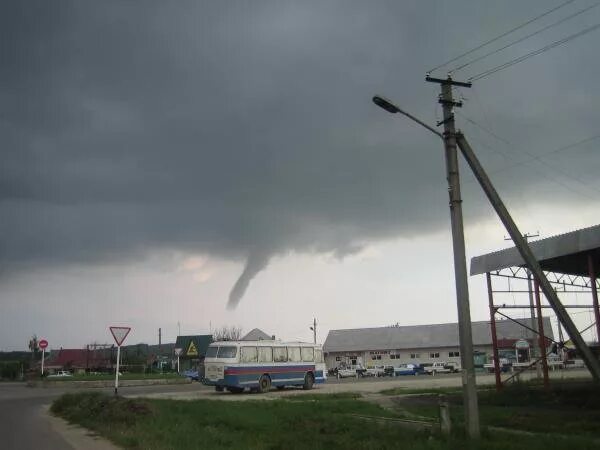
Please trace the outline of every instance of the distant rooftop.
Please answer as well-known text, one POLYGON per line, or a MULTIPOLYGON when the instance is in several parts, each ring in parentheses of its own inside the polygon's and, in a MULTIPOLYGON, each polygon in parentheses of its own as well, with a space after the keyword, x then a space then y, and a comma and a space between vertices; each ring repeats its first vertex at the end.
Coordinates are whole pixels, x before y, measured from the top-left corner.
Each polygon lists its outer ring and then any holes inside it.
MULTIPOLYGON (((543 269, 551 272, 588 277, 588 255, 591 254, 595 262, 596 267, 600 267, 600 224, 591 227, 578 230, 529 243, 531 250, 543 269)), ((512 267, 524 266, 525 262, 515 246, 511 248, 471 258, 470 275, 476 275, 512 267)))
POLYGON ((257 328, 255 328, 248 333, 243 337, 240 339, 243 341, 251 341, 268 340, 272 340, 273 338, 272 336, 257 328))
MULTIPOLYGON (((323 346, 324 351, 329 352, 352 351, 362 351, 388 349, 411 349, 455 347, 459 347, 458 323, 453 323, 440 324, 407 326, 398 326, 356 329, 331 330, 328 335, 323 346)), ((533 339, 533 333, 513 321, 505 320, 496 321, 497 335, 499 339, 533 339)), ((492 345, 490 321, 472 322, 473 345, 492 345)), ((544 317, 544 329, 546 337, 553 338, 553 333, 549 317, 544 317)), ((531 319, 524 319, 517 322, 529 325, 531 319)))

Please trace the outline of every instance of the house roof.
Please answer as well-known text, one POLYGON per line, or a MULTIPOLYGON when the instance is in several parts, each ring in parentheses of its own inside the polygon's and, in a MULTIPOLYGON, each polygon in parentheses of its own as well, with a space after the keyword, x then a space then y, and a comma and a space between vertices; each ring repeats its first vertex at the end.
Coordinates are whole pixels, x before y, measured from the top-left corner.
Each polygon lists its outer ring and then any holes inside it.
POLYGON ((183 349, 179 357, 195 359, 204 356, 209 345, 213 340, 211 335, 191 335, 187 336, 178 336, 174 348, 178 348, 183 349))
POLYGON ((55 351, 53 351, 46 365, 48 367, 64 367, 81 368, 106 367, 111 365, 110 351, 79 349, 62 349, 55 351))
MULTIPOLYGON (((458 347, 459 343, 458 324, 454 323, 408 326, 331 330, 328 335, 323 346, 324 352, 356 351, 407 349, 458 347)), ((500 320, 496 322, 497 335, 499 339, 506 339, 533 338, 533 333, 518 324, 508 320, 500 320)), ((492 345, 490 321, 480 321, 472 323, 473 345, 492 345)), ((549 316, 544 318, 544 329, 546 336, 553 338, 553 334, 549 316)), ((520 319, 516 321, 529 326, 529 319, 520 319)))
MULTIPOLYGON (((572 275, 589 276, 588 265, 588 255, 591 255, 595 262, 596 266, 600 266, 600 225, 593 226, 529 243, 530 248, 543 269, 548 271, 572 275)), ((475 275, 511 267, 525 266, 525 262, 519 253, 516 247, 477 256, 471 259, 470 274, 475 275)))
POLYGON ((273 340, 272 336, 257 328, 255 328, 252 330, 243 337, 240 339, 243 341, 250 341, 269 340, 273 340))

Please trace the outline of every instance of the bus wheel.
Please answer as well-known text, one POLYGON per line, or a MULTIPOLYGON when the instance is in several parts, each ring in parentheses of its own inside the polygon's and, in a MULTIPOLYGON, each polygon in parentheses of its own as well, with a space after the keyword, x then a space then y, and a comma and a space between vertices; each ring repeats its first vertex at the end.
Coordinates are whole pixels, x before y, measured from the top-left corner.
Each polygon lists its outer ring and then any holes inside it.
POLYGON ((312 389, 314 382, 314 377, 312 373, 307 373, 305 376, 303 387, 304 390, 308 390, 312 389))
POLYGON ((222 386, 215 386, 215 390, 218 392, 222 392, 224 391, 224 387, 222 386))
POLYGON ((270 389, 271 385, 271 381, 268 375, 262 375, 259 380, 259 389, 258 387, 259 392, 264 393, 268 392, 270 389))

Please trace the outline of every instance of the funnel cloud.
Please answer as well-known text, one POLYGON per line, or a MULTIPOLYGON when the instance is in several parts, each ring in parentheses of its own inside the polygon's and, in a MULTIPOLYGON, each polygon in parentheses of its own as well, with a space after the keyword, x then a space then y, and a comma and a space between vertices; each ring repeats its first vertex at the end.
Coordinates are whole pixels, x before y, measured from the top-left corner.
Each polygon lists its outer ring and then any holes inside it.
POLYGON ((261 271, 267 267, 270 257, 269 253, 262 251, 252 251, 247 259, 246 264, 242 273, 234 285, 229 295, 229 299, 226 307, 230 310, 235 309, 244 295, 252 279, 261 271))

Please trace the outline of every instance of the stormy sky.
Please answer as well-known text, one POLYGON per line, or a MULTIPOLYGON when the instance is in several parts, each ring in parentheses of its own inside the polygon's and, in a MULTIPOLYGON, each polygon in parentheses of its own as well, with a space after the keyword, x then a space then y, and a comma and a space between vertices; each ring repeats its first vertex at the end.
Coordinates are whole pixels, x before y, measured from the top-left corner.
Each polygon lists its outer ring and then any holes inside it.
MULTIPOLYGON (((443 152, 440 141, 410 121, 386 113, 370 102, 375 93, 387 96, 432 125, 441 118, 437 86, 424 82, 425 71, 565 1, 498 2, 462 1, 227 1, 216 2, 46 1, 3 2, 0 8, 0 321, 0 349, 22 347, 30 334, 52 335, 56 345, 77 346, 103 339, 108 322, 134 322, 139 341, 151 341, 161 325, 174 337, 176 321, 189 333, 204 332, 217 325, 236 324, 248 330, 257 326, 284 337, 308 339, 307 327, 316 315, 323 324, 321 339, 329 328, 452 321, 456 319, 443 152), (369 316, 369 306, 380 303, 369 316)), ((599 65, 597 55, 598 32, 586 35, 454 92, 465 104, 456 117, 524 231, 539 231, 544 236, 598 223, 598 149, 599 65)), ((468 249, 470 256, 505 246, 502 231, 467 168, 462 166, 468 249)), ((453 74, 462 80, 596 24, 600 19, 598 7, 453 74)), ((591 1, 577 0, 496 44, 496 48, 591 5, 591 1)), ((486 319, 485 308, 475 307, 474 319, 486 319)), ((453 64, 432 73, 444 77, 453 64)))

